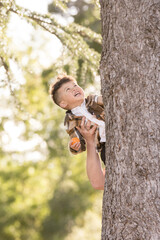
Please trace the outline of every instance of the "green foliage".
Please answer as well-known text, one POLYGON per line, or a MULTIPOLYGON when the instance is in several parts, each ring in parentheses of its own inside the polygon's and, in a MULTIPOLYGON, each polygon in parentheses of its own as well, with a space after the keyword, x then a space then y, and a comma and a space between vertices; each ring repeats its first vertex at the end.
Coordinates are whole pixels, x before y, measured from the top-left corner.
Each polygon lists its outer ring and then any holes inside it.
MULTIPOLYGON (((64 57, 70 56, 68 61, 71 63, 75 70, 71 72, 76 76, 78 70, 79 64, 78 65, 79 59, 83 61, 85 66, 86 72, 90 72, 91 77, 93 78, 97 71, 96 69, 100 59, 100 54, 92 48, 90 48, 89 44, 92 45, 91 42, 93 41, 96 43, 100 44, 101 38, 100 34, 95 33, 91 28, 87 28, 76 23, 73 23, 66 26, 57 22, 54 15, 43 15, 32 12, 15 4, 8 2, 3 6, 10 12, 17 14, 17 15, 26 19, 35 27, 38 25, 50 33, 55 35, 67 49, 67 51, 64 57), (86 37, 87 41, 84 41, 86 37)), ((61 4, 57 6, 64 5, 60 1, 55 1, 61 4)), ((90 78, 85 80, 87 83, 92 79, 90 78)), ((93 5, 91 5, 91 6, 93 10, 93 5)), ((82 76, 83 80, 84 82, 83 74, 82 76)))
POLYGON ((58 4, 54 1, 48 6, 49 12, 53 13, 53 16, 57 14, 61 15, 63 17, 67 18, 72 17, 74 20, 74 22, 64 27, 65 31, 71 35, 69 36, 77 37, 74 39, 78 42, 75 45, 73 63, 72 65, 75 71, 71 69, 68 70, 68 73, 72 73, 77 79, 80 84, 84 87, 88 82, 93 83, 94 76, 99 72, 97 67, 99 63, 99 59, 101 50, 101 37, 100 33, 101 33, 100 23, 99 8, 94 5, 99 6, 98 1, 87 1, 83 0, 81 1, 75 0, 77 1, 67 1, 65 8, 68 8, 70 10, 68 12, 61 8, 60 8, 58 4), (83 44, 80 42, 83 38, 83 44), (72 11, 73 7, 74 9, 73 14, 72 11), (88 51, 89 48, 92 51, 88 51), (77 12, 75 15, 75 11, 77 12), (76 57, 75 55, 76 52, 76 57))
MULTIPOLYGON (((42 235, 45 238, 49 240, 54 238, 55 239, 63 239, 71 232, 74 225, 84 225, 84 218, 83 216, 89 207, 90 208, 92 205, 92 201, 91 196, 95 194, 88 184, 82 177, 80 182, 73 175, 69 178, 64 176, 58 183, 55 189, 53 198, 49 202, 50 213, 43 222, 42 235)), ((80 176, 80 173, 77 174, 80 176)))
MULTIPOLYGON (((98 10, 92 8, 92 20, 87 16, 90 12, 83 13, 83 18, 88 18, 88 23, 83 23, 79 16, 75 17, 74 23, 60 24, 54 14, 47 14, 43 15, 16 5, 16 1, 10 0, 0 0, 0 36, 1 40, 0 57, 0 99, 1 103, 0 136, 0 189, 1 195, 0 202, 1 206, 0 211, 0 240, 48 240, 53 239, 58 240, 79 239, 83 232, 83 239, 96 239, 100 236, 101 214, 101 203, 102 193, 98 193, 91 187, 85 172, 85 163, 86 153, 76 156, 71 156, 68 150, 68 138, 63 125, 64 111, 53 105, 48 93, 50 83, 56 77, 58 73, 64 71, 74 76, 83 87, 87 87, 90 83, 94 85, 94 77, 99 73, 97 68, 100 56, 100 49, 95 46, 99 46, 101 41, 100 32, 96 27, 98 19, 97 14, 98 10), (10 29, 10 25, 13 20, 13 16, 17 16, 20 21, 26 21, 32 30, 30 37, 30 42, 22 43, 22 47, 13 41, 13 34, 10 29), (43 52, 45 60, 45 51, 48 39, 46 41, 46 33, 59 39, 62 44, 62 53, 55 61, 51 60, 47 67, 42 64, 39 54, 43 52), (90 221, 92 222, 94 231, 91 231, 90 221), (39 44, 39 49, 37 50, 35 43, 39 44), (94 43, 93 49, 90 43, 94 43), (41 44, 36 40, 41 40, 41 44)), ((72 7, 75 3, 71 1, 60 1, 56 0, 54 2, 58 8, 66 14, 68 14, 70 6, 68 4, 72 2, 72 7)))

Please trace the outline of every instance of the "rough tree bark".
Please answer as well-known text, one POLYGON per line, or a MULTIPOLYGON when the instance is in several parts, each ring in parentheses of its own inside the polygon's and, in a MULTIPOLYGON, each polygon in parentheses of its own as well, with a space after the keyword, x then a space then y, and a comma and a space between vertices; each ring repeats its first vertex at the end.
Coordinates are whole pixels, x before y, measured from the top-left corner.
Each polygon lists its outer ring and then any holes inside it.
POLYGON ((100 0, 103 44, 100 71, 102 82, 102 93, 105 105, 106 119, 106 134, 107 138, 106 151, 106 179, 103 202, 102 239, 133 240, 160 240, 160 164, 159 160, 160 120, 160 99, 159 95, 160 71, 160 0, 100 0))

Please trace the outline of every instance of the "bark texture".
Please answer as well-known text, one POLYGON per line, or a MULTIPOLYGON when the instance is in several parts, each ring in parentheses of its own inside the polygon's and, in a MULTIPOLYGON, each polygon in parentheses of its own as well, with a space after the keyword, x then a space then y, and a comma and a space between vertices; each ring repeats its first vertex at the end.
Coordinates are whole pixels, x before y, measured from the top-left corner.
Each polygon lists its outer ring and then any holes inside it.
POLYGON ((159 159, 160 129, 160 37, 160 0, 100 0, 101 12, 103 46, 100 69, 102 88, 102 93, 105 107, 106 121, 106 134, 107 138, 106 149, 106 179, 103 202, 102 236, 102 240, 119 240, 123 239, 128 240, 160 240, 160 163, 159 159))

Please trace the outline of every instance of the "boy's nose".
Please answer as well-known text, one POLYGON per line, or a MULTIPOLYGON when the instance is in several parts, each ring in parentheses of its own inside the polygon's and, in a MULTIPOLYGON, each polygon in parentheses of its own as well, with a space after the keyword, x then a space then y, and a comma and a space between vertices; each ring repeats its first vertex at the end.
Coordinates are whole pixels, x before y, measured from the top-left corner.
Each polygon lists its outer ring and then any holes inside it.
POLYGON ((76 90, 73 86, 72 88, 72 92, 74 92, 76 90))

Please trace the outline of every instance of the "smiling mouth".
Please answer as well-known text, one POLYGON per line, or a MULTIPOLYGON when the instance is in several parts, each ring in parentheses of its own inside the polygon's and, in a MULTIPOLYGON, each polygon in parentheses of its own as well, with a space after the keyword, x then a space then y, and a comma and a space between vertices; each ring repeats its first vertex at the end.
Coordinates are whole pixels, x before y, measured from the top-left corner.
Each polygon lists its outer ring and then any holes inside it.
POLYGON ((78 92, 73 96, 77 96, 81 94, 78 92))

